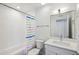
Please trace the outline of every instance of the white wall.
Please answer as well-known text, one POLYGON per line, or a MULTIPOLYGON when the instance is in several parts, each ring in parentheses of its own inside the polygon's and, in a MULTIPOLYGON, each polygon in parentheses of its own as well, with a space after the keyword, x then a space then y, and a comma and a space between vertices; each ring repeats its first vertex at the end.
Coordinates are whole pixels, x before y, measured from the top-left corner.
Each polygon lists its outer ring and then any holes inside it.
POLYGON ((36 11, 34 10, 30 11, 27 12, 27 13, 35 17, 36 15, 36 11))
POLYGON ((43 7, 42 7, 38 9, 36 14, 37 18, 37 26, 39 26, 37 29, 37 39, 41 39, 46 40, 49 38, 50 34, 49 31, 50 33, 49 23, 50 25, 50 10, 49 6, 45 6, 43 7))
POLYGON ((76 15, 75 26, 75 38, 78 39, 79 39, 79 10, 77 10, 76 15))
POLYGON ((0 5, 0 52, 1 52, 7 49, 17 46, 24 44, 26 42, 25 37, 25 32, 26 34, 25 29, 26 27, 25 22, 26 24, 25 19, 25 15, 21 13, 9 8, 2 5, 0 5))
POLYGON ((79 39, 79 4, 76 5, 76 9, 75 20, 75 38, 78 39, 79 39))
MULTIPOLYGON (((65 8, 65 7, 69 8, 65 11, 75 10, 76 6, 75 8, 76 4, 70 3, 72 4, 65 3, 61 4, 63 3, 58 4, 56 3, 57 4, 53 3, 55 4, 50 3, 52 4, 47 4, 42 7, 41 7, 38 9, 36 14, 38 18, 37 24, 40 26, 41 25, 46 25, 50 26, 50 15, 51 15, 55 14, 53 12, 58 9, 61 8, 65 8)), ((38 34, 37 32, 37 38, 39 39, 48 40, 46 39, 50 38, 50 27, 39 27, 37 30, 38 34)))

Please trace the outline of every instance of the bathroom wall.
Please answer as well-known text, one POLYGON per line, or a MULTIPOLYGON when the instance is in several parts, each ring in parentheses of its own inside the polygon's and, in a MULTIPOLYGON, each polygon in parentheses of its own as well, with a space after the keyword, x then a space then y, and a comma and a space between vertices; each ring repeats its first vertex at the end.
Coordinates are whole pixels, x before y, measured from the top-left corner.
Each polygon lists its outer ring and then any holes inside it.
POLYGON ((48 38, 50 38, 50 15, 53 15, 56 14, 57 10, 60 8, 62 9, 63 8, 63 9, 66 9, 66 10, 63 11, 62 12, 66 12, 66 11, 75 10, 76 9, 76 4, 75 3, 54 3, 52 4, 52 3, 48 3, 48 4, 44 5, 38 9, 36 14, 38 18, 37 25, 41 27, 38 27, 37 31, 38 33, 37 33, 37 37, 39 39, 47 40, 48 38), (66 8, 67 8, 67 9, 66 8))
POLYGON ((36 16, 36 11, 34 10, 30 11, 27 12, 27 13, 33 16, 36 16))
MULTIPOLYGON (((26 16, 28 16, 24 14, 19 12, 7 7, 0 4, 0 54, 7 54, 12 53, 18 50, 19 48, 20 50, 19 51, 23 49, 23 47, 24 49, 27 43, 26 38, 25 40, 26 34, 26 16)), ((31 13, 32 15, 32 12, 31 13)), ((34 16, 34 13, 33 14, 34 16)))
POLYGON ((41 39, 46 40, 50 37, 50 30, 49 26, 50 22, 50 7, 48 6, 42 6, 44 7, 40 7, 36 12, 37 20, 37 39, 41 39))
POLYGON ((76 5, 76 9, 75 20, 75 38, 79 40, 79 4, 76 5))
POLYGON ((75 38, 78 39, 79 39, 79 10, 77 10, 76 13, 75 19, 76 17, 75 24, 75 38))

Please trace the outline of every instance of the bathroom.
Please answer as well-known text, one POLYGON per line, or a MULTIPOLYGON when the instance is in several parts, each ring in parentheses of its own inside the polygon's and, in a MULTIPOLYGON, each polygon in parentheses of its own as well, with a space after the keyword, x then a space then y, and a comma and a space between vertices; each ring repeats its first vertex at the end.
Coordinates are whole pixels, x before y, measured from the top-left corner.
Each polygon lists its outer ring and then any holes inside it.
POLYGON ((79 25, 78 27, 79 19, 78 21, 79 17, 79 4, 77 3, 43 3, 45 4, 39 3, 0 3, 0 55, 79 55, 79 25))

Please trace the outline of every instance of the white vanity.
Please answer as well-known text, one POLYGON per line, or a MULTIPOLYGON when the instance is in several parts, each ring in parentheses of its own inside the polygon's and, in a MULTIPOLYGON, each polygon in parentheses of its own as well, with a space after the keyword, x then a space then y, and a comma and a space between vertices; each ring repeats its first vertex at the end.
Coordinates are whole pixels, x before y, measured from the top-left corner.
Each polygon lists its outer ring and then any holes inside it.
POLYGON ((66 38, 65 37, 63 41, 60 40, 60 38, 51 38, 53 39, 49 39, 49 40, 45 42, 45 54, 48 55, 77 55, 78 53, 78 43, 77 45, 78 42, 74 40, 66 38))

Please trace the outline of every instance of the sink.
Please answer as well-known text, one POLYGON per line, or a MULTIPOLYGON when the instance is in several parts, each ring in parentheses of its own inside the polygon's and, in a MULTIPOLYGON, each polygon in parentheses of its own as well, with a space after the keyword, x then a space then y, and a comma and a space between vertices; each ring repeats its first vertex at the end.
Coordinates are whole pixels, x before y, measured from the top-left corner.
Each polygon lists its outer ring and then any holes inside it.
POLYGON ((54 46, 66 49, 74 51, 77 51, 78 49, 78 42, 77 41, 69 40, 64 40, 54 39, 50 39, 46 41, 45 44, 48 45, 54 46))
POLYGON ((51 43, 61 45, 65 46, 63 45, 67 46, 70 46, 70 44, 66 42, 60 41, 54 41, 51 43))

